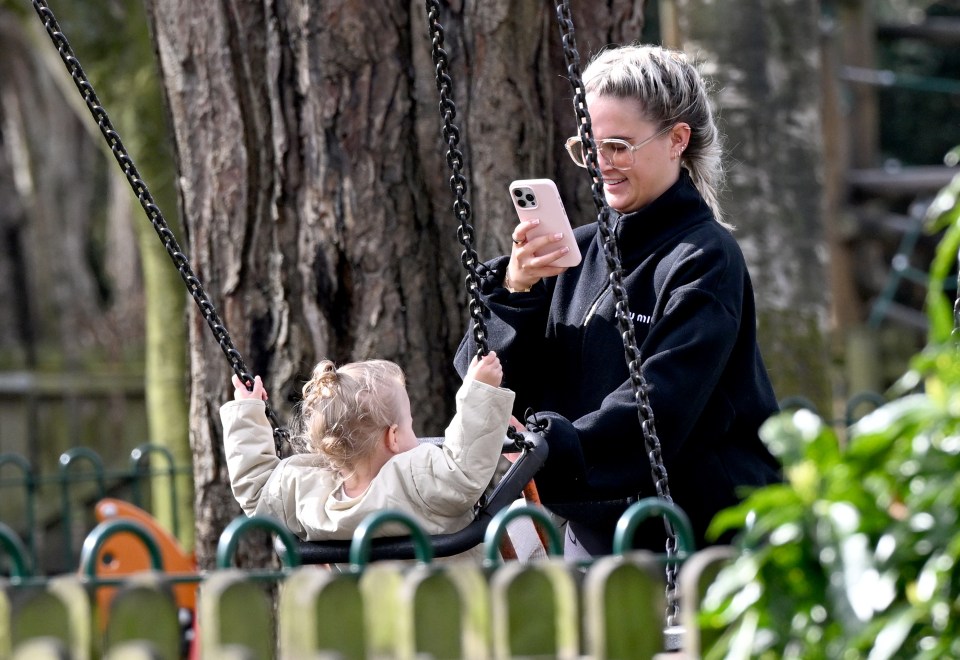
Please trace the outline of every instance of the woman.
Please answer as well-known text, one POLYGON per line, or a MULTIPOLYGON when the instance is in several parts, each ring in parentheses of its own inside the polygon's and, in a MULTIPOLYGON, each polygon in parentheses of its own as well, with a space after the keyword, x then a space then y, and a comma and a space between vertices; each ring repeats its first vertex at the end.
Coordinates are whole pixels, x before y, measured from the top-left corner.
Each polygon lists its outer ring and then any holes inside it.
MULTIPOLYGON (((583 76, 601 173, 621 256, 625 286, 672 498, 691 518, 698 547, 706 543, 705 530, 716 512, 737 502, 744 488, 779 481, 779 467, 758 437, 758 428, 778 407, 757 344, 753 290, 742 253, 722 219, 716 193, 721 173, 719 137, 703 80, 682 53, 651 46, 629 46, 606 50, 593 59, 583 76)), ((574 230, 583 258, 581 265, 567 269, 552 265, 564 251, 548 249, 557 236, 525 237, 533 224, 523 221, 514 229, 512 254, 485 264, 481 291, 489 309, 486 334, 505 366, 505 385, 517 392, 515 412, 532 408, 545 428, 551 454, 536 480, 542 503, 568 519, 565 555, 576 558, 609 553, 616 520, 630 498, 656 495, 626 363, 597 222, 574 230), (620 504, 580 504, 616 501, 620 504)), ((663 524, 641 526, 637 545, 663 551, 663 524)), ((477 348, 468 332, 455 359, 461 374, 477 348)), ((585 166, 579 138, 571 138, 566 145, 575 163, 585 166)))

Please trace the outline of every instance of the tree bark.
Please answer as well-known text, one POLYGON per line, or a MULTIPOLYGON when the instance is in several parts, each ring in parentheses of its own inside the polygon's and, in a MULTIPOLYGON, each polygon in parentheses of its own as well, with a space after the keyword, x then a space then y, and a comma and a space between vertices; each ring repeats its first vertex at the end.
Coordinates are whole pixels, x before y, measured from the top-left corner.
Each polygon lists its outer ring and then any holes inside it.
MULTIPOLYGON (((99 200, 106 190, 105 159, 58 83, 63 72, 50 65, 50 50, 34 51, 29 32, 6 10, 0 10, 0 56, 5 64, 0 69, 0 90, 2 94, 3 147, 12 177, 8 182, 10 218, 15 218, 17 205, 28 217, 7 226, 13 240, 5 246, 1 258, 17 269, 22 283, 10 292, 11 310, 20 327, 4 331, 0 346, 11 350, 9 368, 35 368, 38 362, 76 369, 98 350, 110 357, 131 338, 112 322, 117 300, 109 301, 104 291, 105 265, 112 256, 101 252, 95 237, 105 232, 99 200)), ((52 64, 63 68, 53 50, 52 64)))
POLYGON ((776 391, 781 398, 800 394, 812 400, 823 414, 832 417, 831 382, 827 337, 828 301, 823 227, 822 152, 820 116, 818 6, 813 0, 785 3, 774 0, 755 0, 739 3, 719 3, 706 0, 674 0, 677 22, 668 32, 678 35, 680 46, 703 62, 712 81, 727 149, 727 190, 721 201, 747 258, 756 290, 761 345, 776 391))

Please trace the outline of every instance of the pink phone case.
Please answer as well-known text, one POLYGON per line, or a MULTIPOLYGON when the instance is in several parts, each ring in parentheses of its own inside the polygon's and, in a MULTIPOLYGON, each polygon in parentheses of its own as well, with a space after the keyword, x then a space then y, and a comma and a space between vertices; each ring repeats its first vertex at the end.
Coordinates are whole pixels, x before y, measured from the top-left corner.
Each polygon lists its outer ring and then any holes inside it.
POLYGON ((548 251, 552 251, 565 246, 569 248, 569 252, 552 265, 567 267, 579 265, 582 258, 579 248, 574 239, 573 231, 557 188, 554 182, 548 179, 515 180, 508 186, 519 220, 539 219, 540 225, 526 233, 527 240, 546 234, 563 233, 563 239, 558 243, 551 244, 548 251))

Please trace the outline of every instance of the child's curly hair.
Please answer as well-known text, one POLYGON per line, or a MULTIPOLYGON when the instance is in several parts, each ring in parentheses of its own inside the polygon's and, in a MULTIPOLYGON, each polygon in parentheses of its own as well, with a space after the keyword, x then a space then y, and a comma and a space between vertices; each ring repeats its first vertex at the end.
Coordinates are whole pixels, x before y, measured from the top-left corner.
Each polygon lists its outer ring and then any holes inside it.
POLYGON ((371 453, 387 428, 399 421, 401 408, 400 393, 405 389, 405 377, 400 367, 391 361, 375 359, 346 364, 338 369, 331 360, 322 360, 314 369, 310 379, 302 389, 303 397, 300 407, 300 444, 309 450, 324 457, 331 469, 344 473, 352 472, 358 461, 371 453))

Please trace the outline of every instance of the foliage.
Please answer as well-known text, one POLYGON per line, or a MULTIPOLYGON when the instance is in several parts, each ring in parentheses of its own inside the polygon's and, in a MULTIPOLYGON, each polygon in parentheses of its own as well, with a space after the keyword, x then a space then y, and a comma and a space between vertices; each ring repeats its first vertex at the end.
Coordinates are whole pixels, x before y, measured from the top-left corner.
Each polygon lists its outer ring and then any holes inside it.
MULTIPOLYGON (((784 413, 767 421, 760 433, 785 466, 785 483, 755 491, 740 506, 721 513, 714 522, 714 531, 742 526, 739 542, 743 552, 710 588, 703 604, 703 622, 726 631, 707 657, 812 658, 929 658, 960 657, 960 524, 960 363, 951 308, 940 293, 930 296, 931 335, 928 347, 913 359, 910 372, 901 379, 899 397, 856 422, 844 447, 831 427, 808 410, 784 413)), ((943 291, 939 284, 955 270, 960 237, 960 174, 931 207, 931 229, 946 230, 931 271, 931 291, 943 291)))

